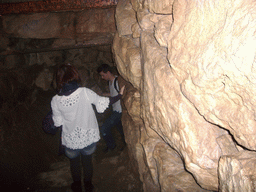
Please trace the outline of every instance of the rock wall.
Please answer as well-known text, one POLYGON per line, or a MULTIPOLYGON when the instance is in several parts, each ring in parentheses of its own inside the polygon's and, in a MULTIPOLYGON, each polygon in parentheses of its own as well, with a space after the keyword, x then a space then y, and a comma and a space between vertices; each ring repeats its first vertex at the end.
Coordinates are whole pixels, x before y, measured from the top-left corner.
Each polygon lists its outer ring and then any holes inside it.
POLYGON ((25 92, 33 91, 35 87, 46 91, 52 88, 53 74, 56 66, 64 62, 70 62, 77 66, 83 75, 83 85, 90 87, 97 85, 102 84, 96 70, 101 63, 106 63, 113 66, 113 59, 111 51, 111 44, 113 40, 113 36, 116 31, 114 15, 115 7, 105 9, 90 9, 81 11, 65 12, 52 12, 44 13, 12 15, 5 15, 0 17, 0 68, 2 72, 0 78, 0 86, 4 91, 0 97, 4 100, 15 94, 19 97, 19 90, 24 87, 25 92), (11 89, 7 91, 4 87, 11 89))
POLYGON ((58 160, 58 155, 59 133, 52 137, 43 132, 41 122, 43 118, 50 109, 50 100, 55 93, 53 83, 54 72, 57 66, 60 64, 69 62, 77 66, 82 76, 83 85, 92 89, 98 93, 102 91, 107 91, 107 82, 101 79, 97 72, 97 68, 102 62, 113 66, 113 56, 111 50, 111 44, 116 30, 114 16, 115 7, 107 9, 93 9, 74 12, 46 13, 14 15, 8 15, 0 16, 0 87, 1 91, 0 96, 0 154, 0 186, 18 187, 18 191, 24 191, 19 187, 30 186, 31 178, 35 177, 39 172, 46 171, 50 164, 58 160))
POLYGON ((13 159, 12 153, 25 143, 22 139, 17 139, 21 122, 19 114, 27 109, 36 99, 38 89, 45 91, 50 89, 55 66, 64 61, 70 61, 79 67, 87 86, 99 91, 97 84, 100 80, 95 71, 99 63, 103 62, 113 65, 109 44, 114 40, 112 49, 118 70, 124 79, 121 83, 126 85, 126 93, 123 99, 123 124, 130 157, 134 170, 140 172, 140 178, 144 185, 144 191, 255 191, 255 162, 255 99, 255 47, 256 3, 252 0, 245 1, 239 0, 199 1, 175 0, 119 0, 117 8, 88 10, 76 12, 54 13, 42 13, 26 15, 15 15, 1 16, 0 30, 0 67, 1 71, 0 82, 1 93, 0 97, 1 129, 0 133, 2 157, 4 163, 5 154, 9 159, 13 159), (114 24, 114 12, 116 24, 114 24))
POLYGON ((256 84, 255 61, 256 39, 255 35, 256 15, 256 2, 252 0, 244 1, 240 0, 198 1, 174 0, 119 0, 116 11, 117 32, 114 38, 113 51, 119 72, 125 80, 130 81, 134 88, 129 87, 124 102, 125 112, 123 116, 126 138, 132 159, 137 162, 141 178, 144 184, 144 191, 255 191, 255 159, 256 139, 255 102, 256 84))

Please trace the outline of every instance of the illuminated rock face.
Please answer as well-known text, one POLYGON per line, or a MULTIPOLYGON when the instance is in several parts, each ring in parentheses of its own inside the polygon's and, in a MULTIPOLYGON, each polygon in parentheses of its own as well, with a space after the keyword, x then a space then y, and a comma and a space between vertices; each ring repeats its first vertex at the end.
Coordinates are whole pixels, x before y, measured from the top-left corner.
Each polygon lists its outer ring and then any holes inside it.
MULTIPOLYGON (((6 15, 2 16, 1 20, 2 24, 1 28, 2 30, 1 34, 5 34, 6 38, 38 39, 48 39, 52 40, 51 45, 43 46, 38 43, 36 52, 40 52, 44 49, 53 49, 74 48, 78 48, 82 46, 97 45, 104 44, 112 42, 113 35, 116 31, 115 20, 114 16, 115 8, 111 7, 107 9, 92 9, 73 12, 53 12, 29 14, 11 15, 6 15)), ((32 51, 29 49, 36 49, 32 45, 27 45, 28 47, 26 52, 32 51)), ((13 46, 8 48, 12 50, 13 46)))
POLYGON ((255 1, 229 0, 214 1, 156 0, 119 0, 116 11, 117 33, 114 39, 113 50, 118 69, 121 75, 132 84, 134 88, 127 87, 128 92, 124 99, 124 105, 126 109, 123 116, 126 138, 130 151, 130 156, 137 162, 145 191, 201 191, 205 190, 222 191, 253 191, 255 184, 255 168, 256 130, 255 113, 256 85, 255 60, 256 40, 255 36, 256 16, 255 12, 256 6, 255 1))

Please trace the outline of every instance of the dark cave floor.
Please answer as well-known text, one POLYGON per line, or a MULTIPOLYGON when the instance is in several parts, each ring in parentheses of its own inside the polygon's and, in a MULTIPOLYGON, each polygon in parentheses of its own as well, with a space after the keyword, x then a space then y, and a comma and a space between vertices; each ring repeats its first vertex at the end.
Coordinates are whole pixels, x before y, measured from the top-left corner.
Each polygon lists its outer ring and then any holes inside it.
MULTIPOLYGON (((142 186, 137 174, 133 173, 128 164, 129 159, 127 151, 127 146, 122 152, 117 149, 111 152, 105 153, 102 150, 104 146, 103 141, 100 141, 97 149, 93 157, 94 174, 93 175, 94 192, 138 192, 143 191, 142 186)), ((57 162, 52 164, 47 172, 42 172, 35 178, 37 182, 33 181, 36 184, 30 189, 29 187, 28 191, 43 192, 51 192, 55 191, 66 192, 73 192, 70 188, 72 181, 69 169, 69 161, 64 155, 61 160, 57 162)))
MULTIPOLYGON (((73 192, 70 188, 72 181, 69 169, 69 161, 64 155, 58 156, 58 151, 59 135, 49 135, 43 132, 41 126, 42 119, 49 110, 51 98, 54 94, 53 92, 36 91, 35 94, 37 98, 34 102, 28 101, 24 104, 17 104, 16 107, 6 112, 7 105, 3 107, 0 115, 2 123, 0 129, 0 151, 1 155, 0 160, 0 190, 4 192, 7 191, 12 191, 55 192, 73 192)), ((113 130, 117 141, 117 148, 111 152, 105 153, 101 150, 105 147, 104 141, 101 139, 98 144, 97 149, 93 156, 93 163, 94 171, 93 176, 94 192, 142 192, 142 184, 139 178, 139 174, 134 172, 129 161, 128 150, 127 146, 123 151, 119 151, 120 143, 120 138, 117 131, 113 130)), ((99 118, 99 123, 105 118, 101 115, 99 118)))

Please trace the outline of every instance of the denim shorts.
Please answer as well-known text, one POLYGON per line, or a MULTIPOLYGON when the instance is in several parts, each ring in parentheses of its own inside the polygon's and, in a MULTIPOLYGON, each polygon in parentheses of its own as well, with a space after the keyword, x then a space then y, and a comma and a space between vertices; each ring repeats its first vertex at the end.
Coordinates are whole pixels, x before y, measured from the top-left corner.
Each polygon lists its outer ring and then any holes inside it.
POLYGON ((90 155, 94 153, 96 149, 97 143, 94 143, 82 149, 70 149, 66 147, 65 150, 65 155, 69 158, 71 159, 75 158, 81 154, 82 155, 90 155))

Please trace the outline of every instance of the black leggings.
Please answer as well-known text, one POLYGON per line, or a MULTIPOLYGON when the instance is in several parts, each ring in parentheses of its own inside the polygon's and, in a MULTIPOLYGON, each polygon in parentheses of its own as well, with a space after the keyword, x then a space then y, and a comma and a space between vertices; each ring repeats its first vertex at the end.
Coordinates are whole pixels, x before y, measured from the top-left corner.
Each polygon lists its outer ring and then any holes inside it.
POLYGON ((83 155, 81 154, 75 158, 71 159, 70 160, 70 164, 71 174, 74 182, 79 181, 81 181, 81 171, 83 167, 84 181, 91 181, 93 173, 92 156, 93 155, 83 155))

